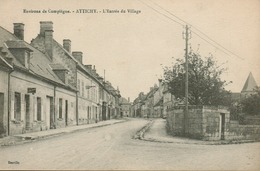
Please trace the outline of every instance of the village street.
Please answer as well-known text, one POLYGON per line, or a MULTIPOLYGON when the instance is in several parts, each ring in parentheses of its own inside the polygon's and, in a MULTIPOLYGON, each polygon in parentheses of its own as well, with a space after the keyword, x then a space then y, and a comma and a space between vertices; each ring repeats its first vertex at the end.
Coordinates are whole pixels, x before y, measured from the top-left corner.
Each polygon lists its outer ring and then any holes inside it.
POLYGON ((215 169, 213 170, 225 169, 229 170, 244 169, 250 170, 259 168, 260 151, 259 153, 260 143, 233 144, 231 145, 209 145, 187 144, 165 143, 152 142, 132 139, 136 132, 142 128, 149 121, 142 119, 130 119, 129 121, 113 125, 90 129, 34 142, 21 145, 2 147, 0 149, 0 165, 1 169, 13 169, 17 170, 22 169, 106 169, 176 169, 180 170, 193 169, 215 169), (8 164, 8 161, 13 162, 18 164, 8 164))

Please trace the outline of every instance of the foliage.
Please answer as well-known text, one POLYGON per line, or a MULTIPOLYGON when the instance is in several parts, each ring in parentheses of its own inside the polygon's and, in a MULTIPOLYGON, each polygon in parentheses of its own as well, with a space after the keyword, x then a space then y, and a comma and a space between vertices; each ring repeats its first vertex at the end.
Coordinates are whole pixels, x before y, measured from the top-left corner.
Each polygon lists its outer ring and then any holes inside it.
MULTIPOLYGON (((194 105, 230 105, 230 92, 229 92, 223 88, 229 83, 220 79, 221 74, 226 71, 226 68, 221 68, 223 67, 217 65, 217 63, 212 56, 207 57, 203 60, 200 55, 191 51, 188 57, 188 71, 189 77, 188 75, 189 82, 188 86, 189 92, 188 96, 189 104, 194 105)), ((177 59, 175 64, 172 68, 168 67, 164 67, 164 82, 168 83, 169 90, 176 98, 184 100, 185 96, 185 61, 182 59, 177 59)))
POLYGON ((256 87, 255 91, 256 93, 251 95, 248 97, 242 100, 241 102, 243 110, 246 114, 253 115, 260 115, 260 87, 256 87))

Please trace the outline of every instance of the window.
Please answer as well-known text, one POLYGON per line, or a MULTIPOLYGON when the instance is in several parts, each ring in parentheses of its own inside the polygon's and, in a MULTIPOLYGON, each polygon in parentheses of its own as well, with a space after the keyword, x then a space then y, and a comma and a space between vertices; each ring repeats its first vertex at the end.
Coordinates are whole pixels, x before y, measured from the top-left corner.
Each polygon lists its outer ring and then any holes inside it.
POLYGON ((84 98, 84 91, 85 87, 84 86, 84 82, 82 80, 82 95, 84 98))
POLYGON ((37 97, 37 121, 41 121, 41 98, 39 97, 37 97))
POLYGON ((88 119, 90 119, 90 112, 89 107, 88 105, 87 110, 88 119))
POLYGON ((15 120, 19 120, 20 122, 21 118, 21 94, 16 92, 15 91, 15 95, 14 110, 15 110, 14 114, 14 118, 15 120))
POLYGON ((59 118, 62 118, 62 98, 59 98, 59 118))
POLYGON ((80 95, 80 89, 81 91, 80 86, 80 80, 78 78, 78 90, 80 95))

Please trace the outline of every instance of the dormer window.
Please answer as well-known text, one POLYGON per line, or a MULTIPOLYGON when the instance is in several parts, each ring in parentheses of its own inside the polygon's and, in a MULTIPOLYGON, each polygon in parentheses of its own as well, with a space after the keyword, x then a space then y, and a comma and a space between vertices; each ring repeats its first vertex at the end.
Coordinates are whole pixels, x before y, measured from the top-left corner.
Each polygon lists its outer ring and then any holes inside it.
POLYGON ((30 63, 30 56, 31 52, 33 52, 31 48, 30 50, 29 46, 28 48, 25 42, 21 40, 13 40, 9 41, 5 41, 7 42, 5 43, 7 47, 11 53, 25 68, 29 69, 30 63))
POLYGON ((67 69, 63 66, 60 64, 49 64, 53 71, 63 83, 68 84, 68 69, 67 69))

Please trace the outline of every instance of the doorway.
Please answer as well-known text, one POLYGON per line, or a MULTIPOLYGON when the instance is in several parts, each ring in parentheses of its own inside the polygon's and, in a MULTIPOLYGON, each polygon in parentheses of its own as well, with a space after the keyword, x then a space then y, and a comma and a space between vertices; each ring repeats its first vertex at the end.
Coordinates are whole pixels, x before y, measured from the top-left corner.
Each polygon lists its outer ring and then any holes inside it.
POLYGON ((4 100, 4 93, 0 93, 0 138, 1 136, 1 135, 5 133, 4 126, 4 103, 5 105, 4 100))
POLYGON ((222 113, 220 115, 220 126, 221 140, 224 140, 225 138, 225 115, 226 114, 222 113))
POLYGON ((54 104, 53 97, 49 96, 47 96, 46 101, 46 117, 47 127, 50 129, 54 129, 55 127, 55 125, 54 120, 55 122, 54 115, 54 104))
POLYGON ((30 95, 25 94, 25 129, 28 130, 30 129, 30 95))
POLYGON ((68 126, 68 100, 65 100, 65 126, 68 126))

